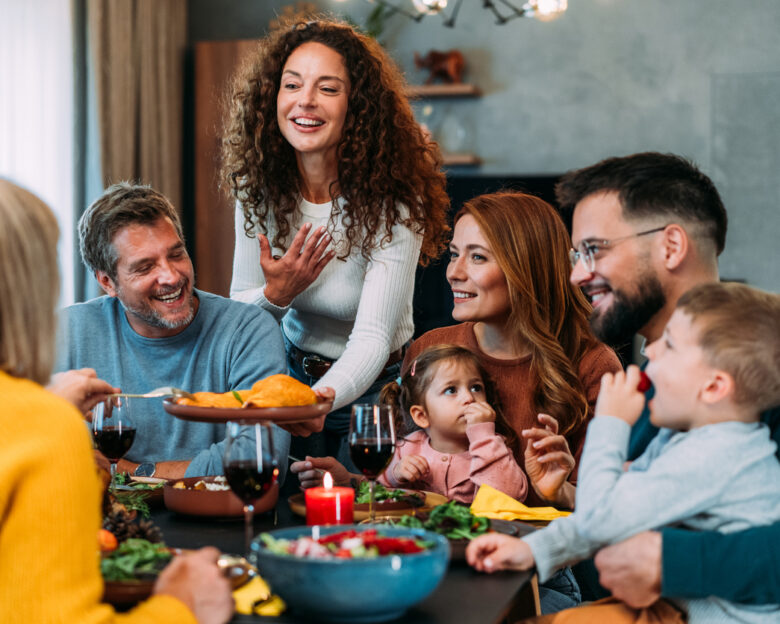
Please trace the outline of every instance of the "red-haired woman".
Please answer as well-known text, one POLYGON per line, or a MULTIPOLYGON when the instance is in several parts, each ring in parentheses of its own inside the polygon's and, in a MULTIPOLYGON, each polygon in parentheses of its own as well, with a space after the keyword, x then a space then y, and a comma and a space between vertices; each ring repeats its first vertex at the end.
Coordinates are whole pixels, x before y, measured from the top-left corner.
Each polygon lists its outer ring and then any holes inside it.
POLYGON ((461 324, 430 330, 413 343, 406 354, 404 370, 426 346, 443 343, 460 344, 474 350, 496 383, 506 419, 522 440, 517 456, 525 466, 533 490, 526 501, 529 505, 549 504, 570 509, 574 506, 577 460, 581 453, 588 420, 592 417, 602 373, 620 370, 620 362, 612 350, 595 339, 588 322, 590 306, 583 294, 569 283, 571 241, 559 214, 546 202, 534 196, 510 191, 480 196, 468 201, 456 215, 447 275, 454 297, 453 317, 461 324))

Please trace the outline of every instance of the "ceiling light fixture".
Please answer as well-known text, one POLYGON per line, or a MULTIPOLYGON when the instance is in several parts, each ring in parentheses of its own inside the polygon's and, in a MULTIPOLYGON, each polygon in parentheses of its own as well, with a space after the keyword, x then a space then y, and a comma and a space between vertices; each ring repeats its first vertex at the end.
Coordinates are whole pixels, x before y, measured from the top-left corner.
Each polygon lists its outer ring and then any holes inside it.
MULTIPOLYGON (((482 0, 482 8, 491 12, 494 16, 497 24, 502 25, 516 18, 523 17, 534 17, 544 21, 554 19, 566 11, 568 2, 564 0, 529 0, 520 5, 514 0, 482 0)), ((443 26, 454 27, 463 0, 407 0, 366 0, 382 6, 388 10, 388 16, 397 13, 405 16, 417 22, 430 15, 440 15, 443 20, 443 26), (446 11, 450 4, 450 11, 446 11)))

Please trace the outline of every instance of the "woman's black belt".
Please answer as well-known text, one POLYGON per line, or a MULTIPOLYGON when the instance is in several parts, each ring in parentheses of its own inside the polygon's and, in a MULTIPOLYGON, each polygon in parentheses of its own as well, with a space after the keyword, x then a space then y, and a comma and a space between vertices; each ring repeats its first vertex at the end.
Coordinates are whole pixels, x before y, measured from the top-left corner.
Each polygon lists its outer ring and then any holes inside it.
MULTIPOLYGON (((290 343, 288 349, 289 356, 300 365, 305 374, 317 379, 325 375, 332 365, 334 361, 317 354, 303 351, 290 343)), ((403 349, 400 348, 390 354, 386 363, 378 377, 383 376, 389 372, 389 368, 401 360, 403 356, 403 349)))

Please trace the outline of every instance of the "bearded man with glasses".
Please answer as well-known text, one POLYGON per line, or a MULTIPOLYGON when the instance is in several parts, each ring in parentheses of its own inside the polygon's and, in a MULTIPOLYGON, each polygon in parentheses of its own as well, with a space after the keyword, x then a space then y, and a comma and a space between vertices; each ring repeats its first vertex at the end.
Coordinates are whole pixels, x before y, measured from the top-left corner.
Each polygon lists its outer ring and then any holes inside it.
MULTIPOLYGON (((572 224, 571 282, 582 289, 594 305, 590 321, 598 338, 616 348, 627 343, 638 333, 648 342, 658 340, 681 295, 694 286, 719 280, 717 259, 726 244, 727 214, 714 183, 688 160, 669 154, 643 153, 607 160, 563 175, 556 188, 557 202, 572 224)), ((763 604, 780 602, 780 586, 774 581, 780 573, 780 524, 733 533, 693 532, 670 528, 646 532, 602 550, 595 558, 601 584, 629 606, 647 607, 661 596, 695 598, 714 595, 735 602, 763 604)), ((628 460, 638 457, 658 431, 649 421, 648 407, 631 430, 628 460)), ((586 569, 574 568, 585 598, 600 597, 586 569)), ((774 408, 762 415, 780 449, 780 408, 774 408)), ((652 399, 652 388, 645 396, 652 399)))

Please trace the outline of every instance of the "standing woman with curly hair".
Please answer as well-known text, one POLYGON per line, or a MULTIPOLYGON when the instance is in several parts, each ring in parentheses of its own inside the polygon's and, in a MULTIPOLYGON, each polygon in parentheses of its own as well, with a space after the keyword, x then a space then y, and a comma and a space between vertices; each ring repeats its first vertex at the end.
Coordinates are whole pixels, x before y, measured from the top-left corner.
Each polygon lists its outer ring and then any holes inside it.
MULTIPOLYGON (((223 142, 223 177, 237 201, 236 238, 231 297, 269 309, 282 323, 291 374, 312 386, 323 396, 335 393, 334 411, 325 419, 324 432, 315 443, 294 442, 294 453, 329 454, 347 460, 344 442, 349 424, 349 404, 374 401, 383 384, 398 376, 403 347, 413 334, 412 298, 416 265, 436 257, 443 249, 448 203, 438 147, 427 140, 412 114, 400 72, 378 43, 345 24, 332 21, 312 21, 274 32, 262 41, 256 55, 235 80, 231 96, 231 112, 223 142)), ((305 435, 324 426, 321 422, 289 427, 293 433, 305 435)))

